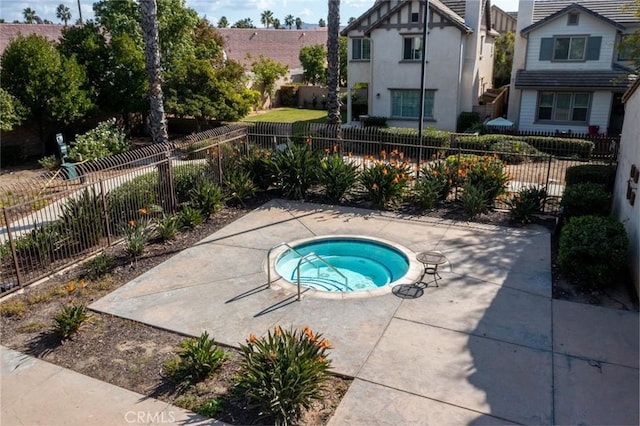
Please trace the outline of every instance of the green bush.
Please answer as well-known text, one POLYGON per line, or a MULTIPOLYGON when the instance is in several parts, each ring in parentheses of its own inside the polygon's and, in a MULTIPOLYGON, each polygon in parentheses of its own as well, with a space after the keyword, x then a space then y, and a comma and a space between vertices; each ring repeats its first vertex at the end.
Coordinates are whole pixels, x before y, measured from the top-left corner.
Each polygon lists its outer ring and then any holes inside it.
POLYGON ((196 188, 207 182, 212 182, 210 175, 209 165, 205 164, 199 164, 195 165, 183 165, 173 167, 173 177, 175 190, 177 201, 180 204, 189 201, 191 197, 191 191, 196 188))
POLYGON ((188 205, 184 205, 179 215, 181 227, 182 228, 194 229, 195 228, 203 223, 203 218, 201 210, 192 207, 188 205))
MULTIPOLYGON (((47 266, 51 263, 56 252, 65 241, 65 231, 62 227, 61 220, 39 226, 34 223, 34 229, 27 234, 18 238, 15 243, 17 255, 22 259, 27 259, 31 262, 37 263, 43 266, 47 266)), ((11 253, 8 250, 7 254, 11 253)))
POLYGON ((128 224, 123 226, 120 233, 124 236, 124 248, 126 253, 132 257, 136 258, 142 255, 148 241, 149 233, 146 220, 137 221, 131 220, 128 224))
POLYGON ((53 332, 62 340, 66 340, 76 333, 80 327, 88 318, 88 313, 85 305, 83 304, 78 305, 72 304, 62 308, 54 317, 54 321, 53 332))
POLYGON ((387 127, 387 117, 381 116, 368 116, 362 121, 362 125, 365 127, 387 127))
POLYGON ((566 187, 562 197, 561 205, 564 209, 564 216, 569 217, 589 215, 606 216, 610 215, 612 200, 612 195, 605 190, 603 185, 592 183, 580 183, 572 185, 566 187))
POLYGON ((463 132, 469 129, 475 125, 481 123, 480 118, 478 113, 474 112, 461 112, 458 118, 456 128, 456 132, 463 132))
POLYGON ((608 192, 612 192, 614 187, 617 168, 617 165, 591 164, 586 164, 584 165, 580 165, 568 167, 565 174, 565 181, 567 186, 582 183, 594 183, 603 185, 608 192))
MULTIPOLYGON (((418 185, 422 185, 426 183, 426 181, 432 181, 437 182, 439 188, 440 187, 438 200, 446 200, 451 192, 455 179, 456 170, 451 168, 451 164, 446 161, 441 160, 437 160, 427 163, 421 170, 418 185)), ((433 188, 434 187, 431 183, 427 185, 433 188)))
POLYGON ((105 226, 105 214, 101 197, 96 194, 95 190, 92 187, 91 190, 85 189, 77 197, 70 197, 62 204, 61 209, 62 213, 60 218, 61 226, 66 235, 66 241, 69 246, 82 250, 90 248, 99 244, 101 238, 106 235, 105 226))
POLYGON ((254 195, 256 191, 256 187, 253 182, 249 172, 238 168, 234 168, 228 171, 224 179, 224 184, 230 200, 239 202, 240 204, 244 206, 244 200, 254 195))
POLYGON ((76 162, 90 160, 95 160, 108 157, 125 151, 129 149, 130 145, 123 130, 118 127, 115 118, 99 123, 97 127, 82 135, 77 135, 75 141, 71 144, 71 148, 68 155, 69 159, 76 162))
POLYGON ((421 175, 415 185, 414 190, 421 208, 426 209, 431 209, 435 207, 437 201, 442 198, 443 186, 441 182, 435 179, 429 179, 427 175, 421 175))
POLYGON ((181 226, 180 216, 176 215, 169 215, 163 214, 162 217, 155 220, 155 231, 157 235, 161 241, 167 241, 175 239, 181 226))
POLYGON ((49 155, 51 156, 46 156, 37 161, 41 167, 48 171, 53 171, 57 170, 60 166, 60 160, 54 155, 49 155))
POLYGON ((288 147, 281 152, 277 152, 274 157, 274 163, 276 167, 277 178, 279 187, 286 198, 299 200, 305 198, 309 188, 318 181, 318 173, 320 161, 320 156, 318 152, 313 150, 307 143, 303 144, 295 144, 288 147))
POLYGON ((115 261, 113 257, 103 252, 91 259, 84 264, 84 271, 83 276, 88 279, 93 280, 97 280, 106 275, 111 269, 114 265, 115 261))
POLYGON ((146 206, 157 205, 157 200, 160 189, 158 183, 158 173, 154 171, 136 177, 130 181, 124 183, 108 192, 106 197, 109 215, 110 225, 112 230, 119 229, 130 221, 139 218, 139 211, 146 206))
POLYGON ((487 191, 484 187, 467 182, 464 186, 462 193, 460 196, 460 201, 463 209, 470 219, 472 219, 484 213, 488 212, 490 206, 488 202, 488 198, 487 191))
POLYGON ((559 243, 558 262, 562 272, 576 279, 585 287, 596 289, 603 289, 615 279, 625 266, 627 261, 628 239, 626 232, 622 224, 614 217, 582 216, 573 218, 563 227, 560 237, 559 243))
POLYGON ((451 181, 453 186, 464 186, 468 184, 478 187, 482 187, 484 193, 486 197, 486 205, 491 206, 497 197, 501 195, 505 192, 509 178, 504 163, 496 156, 459 155, 447 157, 446 162, 447 166, 450 171, 451 181))
POLYGON ((526 162, 539 162, 549 158, 549 156, 539 151, 535 148, 525 142, 510 140, 505 140, 493 144, 490 148, 491 151, 496 152, 501 160, 507 164, 520 164, 526 162))
POLYGON ((336 203, 354 186, 358 179, 358 166, 350 162, 346 161, 338 154, 335 154, 324 157, 320 163, 319 176, 319 182, 323 187, 324 191, 324 195, 328 202, 332 203, 336 203))
POLYGON ((531 187, 522 188, 518 193, 513 195, 506 203, 509 207, 512 220, 521 223, 532 223, 535 214, 540 213, 543 209, 548 197, 547 192, 545 188, 539 188, 535 186, 529 186, 531 187))
POLYGON ((204 182, 190 190, 190 197, 191 205, 200 210, 205 218, 207 218, 212 214, 217 212, 223 208, 226 197, 221 187, 209 182, 204 182))
MULTIPOLYGON (((497 134, 488 134, 479 136, 461 136, 456 139, 451 147, 470 150, 487 151, 492 151, 495 144, 503 144, 507 141, 525 143, 542 153, 559 157, 575 157, 585 159, 590 159, 594 146, 593 142, 585 140, 553 137, 529 136, 520 136, 497 134)), ((539 155, 536 151, 534 154, 539 155)))
POLYGON ((189 382, 194 383, 210 377, 222 364, 227 357, 226 353, 219 347, 215 343, 209 336, 205 330, 198 338, 185 339, 180 345, 177 357, 170 360, 164 364, 166 374, 179 382, 189 382))
POLYGON ((299 86, 295 85, 282 85, 279 89, 280 102, 281 106, 288 107, 294 107, 294 108, 298 106, 298 90, 299 86))
POLYGON ((316 334, 307 328, 302 331, 285 331, 278 327, 273 332, 268 332, 267 336, 259 339, 251 334, 246 345, 240 345, 243 356, 237 389, 240 393, 246 396, 249 408, 258 410, 260 416, 269 422, 278 425, 289 425, 298 420, 304 409, 310 409, 314 400, 323 400, 323 384, 329 377, 330 362, 327 358, 330 345, 320 334, 316 334))
POLYGON ((277 173, 276 166, 273 160, 272 152, 269 150, 265 150, 258 148, 252 148, 249 152, 241 161, 241 168, 248 172, 253 182, 259 190, 265 191, 277 182, 277 173))
POLYGON ((366 190, 370 201, 378 207, 383 208, 388 204, 398 204, 401 200, 406 191, 411 174, 410 165, 406 162, 400 163, 396 161, 392 162, 394 163, 379 161, 365 168, 360 175, 360 182, 366 190))

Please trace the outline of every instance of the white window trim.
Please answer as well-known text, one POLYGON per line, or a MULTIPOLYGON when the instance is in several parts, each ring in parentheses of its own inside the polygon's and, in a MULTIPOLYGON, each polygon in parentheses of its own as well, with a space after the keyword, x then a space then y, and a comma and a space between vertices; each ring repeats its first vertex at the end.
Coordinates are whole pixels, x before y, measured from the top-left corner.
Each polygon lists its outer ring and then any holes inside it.
POLYGON ((537 92, 537 100, 535 112, 535 118, 534 122, 539 123, 551 124, 555 123, 562 124, 588 124, 591 111, 591 107, 593 96, 592 92, 575 91, 577 92, 563 91, 558 91, 542 90, 537 92), (556 118, 557 109, 558 94, 571 94, 571 104, 569 108, 569 114, 572 118, 575 107, 575 95, 588 95, 588 103, 586 108, 585 121, 575 121, 571 119, 567 120, 560 120, 556 118), (540 119, 539 116, 541 95, 545 93, 549 93, 553 94, 553 103, 551 111, 551 119, 540 119))

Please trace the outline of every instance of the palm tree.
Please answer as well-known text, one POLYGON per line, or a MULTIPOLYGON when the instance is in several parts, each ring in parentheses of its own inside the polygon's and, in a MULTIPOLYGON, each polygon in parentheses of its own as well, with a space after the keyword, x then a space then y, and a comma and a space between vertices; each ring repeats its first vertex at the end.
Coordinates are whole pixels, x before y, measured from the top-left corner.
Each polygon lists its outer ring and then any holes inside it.
POLYGON ((295 20, 296 29, 298 30, 302 29, 303 21, 302 22, 301 18, 297 17, 295 20))
POLYGON ((277 18, 276 17, 273 21, 273 25, 274 29, 280 29, 281 27, 281 23, 279 19, 277 18))
POLYGON ((227 16, 222 16, 219 20, 217 24, 217 27, 220 28, 227 28, 229 25, 229 23, 226 17, 227 16))
POLYGON ((338 125, 338 128, 336 137, 340 140, 341 136, 339 126, 341 122, 339 94, 339 68, 340 64, 339 57, 339 37, 340 15, 340 0, 328 0, 328 27, 327 50, 327 61, 328 67, 327 80, 328 92, 327 96, 328 114, 328 123, 338 125))
POLYGON ((288 26, 289 29, 291 29, 295 22, 295 19, 293 15, 289 14, 286 17, 285 15, 284 22, 286 26, 288 26))
POLYGON ((23 14, 25 21, 25 23, 29 24, 33 24, 36 18, 36 14, 35 10, 34 10, 29 7, 28 7, 23 10, 23 14))
MULTIPOLYGON (((318 25, 319 27, 323 27, 323 28, 327 26, 326 21, 322 18, 320 18, 318 25)), ((331 1, 329 1, 329 4, 331 4, 331 1)))
POLYGON ((71 18, 71 13, 69 8, 63 4, 59 4, 56 10, 56 17, 59 19, 63 21, 65 27, 66 27, 68 22, 71 18))
POLYGON ((82 26, 83 26, 83 22, 81 8, 80 0, 77 0, 79 16, 79 25, 82 26))
POLYGON ((273 12, 269 10, 266 10, 262 12, 261 17, 261 23, 268 29, 271 24, 273 21, 274 17, 273 12))
POLYGON ((141 27, 145 48, 145 55, 146 69, 149 81, 150 123, 151 136, 154 143, 162 143, 168 141, 167 126, 163 103, 162 80, 160 60, 159 37, 157 14, 157 0, 141 0, 140 4, 142 15, 142 23, 141 27))

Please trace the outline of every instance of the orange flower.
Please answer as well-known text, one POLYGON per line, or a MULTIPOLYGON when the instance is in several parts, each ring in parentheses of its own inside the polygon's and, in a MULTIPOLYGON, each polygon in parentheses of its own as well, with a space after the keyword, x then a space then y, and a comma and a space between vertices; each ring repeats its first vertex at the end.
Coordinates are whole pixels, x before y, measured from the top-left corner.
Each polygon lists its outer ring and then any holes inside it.
POLYGON ((386 176, 388 174, 388 170, 385 168, 383 169, 382 170, 382 174, 386 176))
POLYGON ((327 148, 324 149, 325 154, 329 154, 329 149, 327 148))
POLYGON ((319 356, 316 358, 316 362, 321 363, 325 362, 326 358, 321 356, 319 356))
POLYGON ((66 285, 66 289, 68 293, 72 293, 75 289, 75 284, 72 282, 71 282, 66 285))
POLYGON ((248 343, 254 343, 258 341, 258 340, 254 334, 252 333, 251 332, 247 340, 248 343))
POLYGON ((432 175, 434 176, 438 176, 439 172, 436 170, 432 170, 432 175))
POLYGON ((146 215, 148 212, 149 211, 145 208, 142 208, 138 210, 138 214, 139 213, 142 215, 146 215))
POLYGON ((309 327, 305 326, 303 330, 303 332, 310 340, 314 340, 315 339, 315 335, 311 329, 309 327))
POLYGON ((318 346, 325 349, 332 349, 332 348, 328 340, 329 339, 324 339, 319 342, 318 341, 318 346))
POLYGON ((79 284, 79 285, 82 289, 86 288, 87 284, 85 280, 83 279, 84 280, 80 280, 78 284, 79 284))
POLYGON ((277 337, 278 336, 282 335, 282 330, 280 326, 279 326, 274 329, 274 333, 277 337))
POLYGON ((135 220, 131 220, 128 222, 129 226, 134 227, 136 224, 135 220))
POLYGON ((375 190, 379 188, 378 184, 374 182, 372 186, 372 190, 373 189, 375 190))

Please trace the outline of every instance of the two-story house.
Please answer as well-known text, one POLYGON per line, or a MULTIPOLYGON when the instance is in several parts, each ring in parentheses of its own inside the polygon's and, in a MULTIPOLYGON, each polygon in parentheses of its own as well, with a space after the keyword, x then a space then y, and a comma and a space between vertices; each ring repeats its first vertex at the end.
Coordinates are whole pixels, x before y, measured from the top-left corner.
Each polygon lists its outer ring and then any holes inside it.
POLYGON ((348 37, 348 75, 347 122, 358 119, 352 116, 352 102, 355 87, 365 87, 368 106, 367 115, 387 117, 389 126, 417 127, 420 113, 420 91, 422 75, 422 61, 423 26, 425 14, 428 18, 428 30, 426 40, 426 63, 424 77, 424 109, 425 125, 447 130, 455 130, 457 119, 461 112, 471 112, 474 106, 479 104, 479 96, 492 86, 493 56, 493 37, 499 35, 491 28, 490 0, 378 0, 372 7, 345 28, 341 34, 348 37))
POLYGON ((537 131, 620 134, 624 113, 622 95, 635 77, 627 54, 619 49, 620 42, 626 35, 635 31, 640 24, 640 19, 634 15, 633 0, 604 1, 600 0, 544 1, 520 0, 519 7, 509 107, 509 119, 516 124, 519 130, 537 131))

